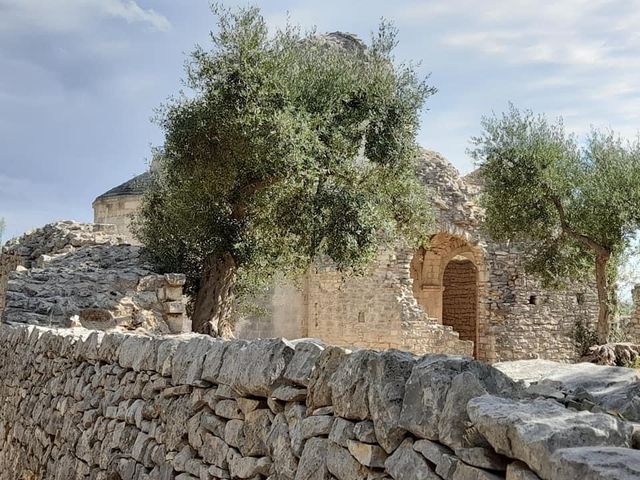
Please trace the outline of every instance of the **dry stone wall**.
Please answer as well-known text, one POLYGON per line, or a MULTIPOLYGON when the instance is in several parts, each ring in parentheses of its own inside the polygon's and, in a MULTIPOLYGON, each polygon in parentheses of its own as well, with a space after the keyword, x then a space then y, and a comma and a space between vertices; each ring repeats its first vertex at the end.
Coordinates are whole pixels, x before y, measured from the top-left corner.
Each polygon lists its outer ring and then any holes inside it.
POLYGON ((496 369, 468 358, 437 355, 418 357, 405 352, 360 350, 354 352, 313 342, 290 343, 279 339, 228 342, 200 335, 160 336, 6 325, 0 326, 0 479, 191 480, 235 479, 306 480, 455 480, 542 479, 629 480, 640 476, 640 452, 632 449, 633 427, 611 415, 572 410, 551 399, 528 397, 521 387, 496 369))
POLYGON ((156 274, 141 258, 141 247, 126 244, 122 237, 113 233, 113 226, 81 223, 67 221, 51 224, 10 241, 4 246, 0 258, 0 318, 8 322, 63 326, 80 324, 89 328, 106 329, 112 328, 137 329, 158 333, 182 332, 191 328, 185 313, 185 300, 181 291, 185 280, 184 275, 169 274, 165 275, 156 274))

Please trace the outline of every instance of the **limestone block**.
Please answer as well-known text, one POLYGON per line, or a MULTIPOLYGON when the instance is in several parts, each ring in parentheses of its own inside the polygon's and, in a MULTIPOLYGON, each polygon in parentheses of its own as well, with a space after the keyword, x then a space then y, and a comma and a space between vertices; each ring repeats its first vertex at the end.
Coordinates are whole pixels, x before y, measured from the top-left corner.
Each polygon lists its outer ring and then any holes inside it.
POLYGON ((506 471, 507 465, 511 462, 508 458, 496 453, 491 449, 480 447, 474 447, 470 448, 455 448, 455 454, 459 459, 472 466, 495 471, 506 471))
POLYGON ((360 463, 365 466, 375 468, 382 468, 385 466, 385 462, 388 456, 384 450, 380 446, 349 440, 347 443, 347 447, 352 456, 360 463))
POLYGON ((231 399, 224 399, 217 402, 215 406, 215 414, 220 417, 228 419, 238 419, 243 420, 244 416, 238 405, 236 401, 231 399))
POLYGON ((354 428, 354 434, 357 440, 361 442, 373 444, 373 443, 377 443, 376 436, 373 423, 372 421, 366 420, 357 423, 354 428))
POLYGON ((518 461, 511 463, 507 466, 506 475, 506 480, 541 480, 535 473, 531 471, 525 463, 518 461))
POLYGON ((327 468, 329 472, 339 480, 367 480, 369 470, 352 456, 347 449, 329 440, 327 455, 327 468))
POLYGON ((438 355, 424 357, 416 364, 407 382, 400 420, 400 426, 420 437, 448 444, 452 447, 465 446, 475 446, 463 443, 464 433, 468 419, 464 412, 464 405, 471 397, 484 391, 510 396, 519 395, 519 388, 501 372, 488 365, 467 358, 438 355), (469 373, 454 383, 454 378, 464 372, 469 373), (474 382, 468 386, 465 379, 474 378, 474 382), (451 398, 447 399, 452 385, 451 398))
POLYGON ((558 478, 575 478, 583 480, 630 480, 640 478, 640 451, 632 449, 616 447, 577 447, 556 450, 551 458, 551 468, 540 476, 545 479, 558 478))
POLYGON ((366 420, 369 416, 368 393, 370 381, 370 365, 377 354, 369 350, 361 350, 348 355, 338 366, 329 383, 331 390, 331 399, 336 415, 353 420, 366 420))
POLYGON ((267 438, 267 446, 271 457, 274 463, 274 468, 277 476, 283 480, 294 480, 296 476, 296 471, 298 467, 298 461, 292 450, 287 422, 285 417, 282 413, 275 416, 270 432, 267 438))
POLYGON ((227 460, 227 456, 229 452, 229 447, 224 441, 217 437, 206 432, 203 436, 203 444, 199 451, 199 453, 203 460, 208 463, 223 469, 227 469, 228 465, 227 460))
POLYGON ((354 434, 355 425, 354 423, 344 419, 336 416, 329 435, 329 439, 333 442, 343 447, 347 447, 349 440, 355 439, 355 432, 354 434))
POLYGON ((524 461, 543 479, 553 478, 550 457, 557 450, 562 448, 586 446, 607 446, 630 447, 632 427, 611 416, 586 412, 577 412, 566 408, 552 400, 515 401, 488 395, 471 400, 467 408, 471 422, 499 454, 524 461))
POLYGON ((319 356, 316 364, 316 368, 312 373, 308 388, 307 404, 310 409, 314 410, 321 407, 331 405, 332 402, 330 380, 334 373, 347 354, 346 349, 331 346, 324 349, 319 356))
POLYGON ((304 341, 295 344, 295 352, 284 374, 284 379, 289 382, 307 387, 310 382, 312 374, 315 369, 319 357, 324 348, 317 343, 304 341))
POLYGON ((504 480, 504 477, 488 471, 468 465, 461 461, 456 463, 451 480, 504 480))
POLYGON ((429 465, 423 456, 422 456, 413 449, 413 441, 410 439, 405 439, 397 449, 389 456, 385 462, 385 469, 391 476, 394 480, 439 480, 439 477, 429 465))
POLYGON ((300 460, 294 480, 330 480, 330 475, 327 466, 327 458, 328 440, 320 438, 311 438, 306 443, 303 451, 300 460))
POLYGON ((232 447, 239 448, 244 447, 244 421, 237 419, 233 419, 226 422, 224 433, 224 439, 227 444, 232 447))
POLYGON ((390 454, 402 441, 406 431, 399 424, 405 390, 406 381, 410 377, 415 361, 413 355, 398 351, 386 351, 372 359, 370 370, 371 381, 368 396, 369 407, 378 443, 390 454))
POLYGON ((241 449, 244 456, 264 456, 268 454, 266 442, 268 436, 271 428, 271 424, 274 417, 273 413, 267 409, 256 409, 245 414, 245 418, 243 431, 244 439, 244 443, 241 449))
POLYGON ((194 335, 186 341, 179 343, 172 358, 172 367, 171 376, 173 385, 202 385, 203 381, 202 377, 205 358, 210 349, 217 343, 221 343, 223 340, 204 335, 194 335))
POLYGON ((307 391, 304 387, 303 389, 293 387, 288 385, 281 385, 273 390, 271 394, 271 398, 285 402, 296 402, 305 401, 307 395, 307 391))
POLYGON ((241 395, 251 395, 268 398, 275 387, 283 382, 284 373, 294 353, 293 346, 283 339, 259 339, 249 343, 245 342, 234 342, 226 349, 218 378, 219 382, 231 386, 241 395))

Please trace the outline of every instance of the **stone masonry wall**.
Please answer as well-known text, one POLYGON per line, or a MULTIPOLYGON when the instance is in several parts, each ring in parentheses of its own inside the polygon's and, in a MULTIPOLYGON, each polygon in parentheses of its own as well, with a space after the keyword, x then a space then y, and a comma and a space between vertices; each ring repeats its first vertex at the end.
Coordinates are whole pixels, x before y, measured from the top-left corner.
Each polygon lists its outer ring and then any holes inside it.
POLYGON ((412 256, 410 250, 399 248, 394 250, 381 251, 377 259, 367 273, 361 276, 346 275, 338 271, 331 262, 317 263, 314 272, 308 275, 306 283, 307 304, 306 337, 318 338, 335 345, 376 349, 393 348, 407 349, 415 353, 434 353, 473 354, 473 344, 461 340, 459 336, 450 326, 443 326, 437 320, 428 317, 418 304, 411 291, 411 279, 409 271, 412 256))
POLYGON ((588 329, 594 329, 598 311, 597 296, 594 286, 587 283, 570 285, 560 290, 544 288, 536 278, 525 274, 522 257, 515 249, 500 245, 492 245, 485 254, 489 276, 487 297, 481 299, 481 309, 487 312, 488 335, 493 353, 487 360, 494 362, 532 358, 540 358, 559 361, 575 361, 580 356, 575 337, 576 324, 580 323, 588 329))
POLYGON ((612 415, 573 410, 552 399, 527 397, 519 385, 491 366, 461 357, 441 356, 416 357, 403 351, 349 351, 308 342, 291 344, 279 339, 228 342, 200 335, 153 337, 131 334, 0 325, 0 479, 109 480, 211 480, 220 479, 321 480, 487 480, 586 479, 629 480, 640 476, 640 452, 632 449, 633 427, 612 415))
POLYGON ((477 270, 471 261, 451 261, 445 270, 443 281, 444 290, 443 295, 443 324, 452 326, 460 335, 460 339, 475 341, 476 335, 478 291, 477 270))
POLYGON ((119 196, 99 198, 95 200, 93 204, 94 214, 94 222, 97 224, 107 224, 114 225, 117 233, 121 235, 132 243, 137 243, 130 230, 131 217, 137 212, 141 204, 141 195, 126 195, 124 196, 119 196))

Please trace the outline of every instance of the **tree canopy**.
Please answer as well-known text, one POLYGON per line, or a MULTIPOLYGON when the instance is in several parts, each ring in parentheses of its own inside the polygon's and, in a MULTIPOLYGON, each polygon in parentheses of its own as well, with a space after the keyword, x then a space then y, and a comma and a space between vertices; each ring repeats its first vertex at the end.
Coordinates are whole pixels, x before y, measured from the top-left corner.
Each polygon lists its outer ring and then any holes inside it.
POLYGON ((627 142, 613 132, 593 130, 583 141, 565 131, 562 120, 550 121, 543 115, 535 115, 530 111, 520 111, 512 106, 505 114, 483 118, 483 132, 472 140, 471 154, 480 165, 485 187, 482 202, 486 210, 486 228, 496 240, 511 240, 520 242, 528 262, 528 270, 540 275, 547 284, 560 285, 565 281, 584 278, 595 272, 600 308, 597 332, 599 342, 606 342, 609 334, 615 272, 621 255, 640 226, 640 141, 627 142))
POLYGON ((209 51, 198 46, 186 61, 186 92, 171 100, 159 111, 158 120, 165 133, 165 143, 156 153, 156 173, 136 222, 135 231, 155 265, 162 270, 187 273, 187 289, 194 299, 194 329, 215 334, 227 334, 234 295, 248 285, 268 281, 276 271, 291 276, 305 271, 317 255, 328 255, 341 269, 360 269, 372 259, 381 244, 403 237, 416 244, 424 241, 430 220, 425 193, 414 172, 418 149, 415 139, 422 104, 435 90, 419 77, 412 65, 396 65, 392 53, 396 43, 396 31, 384 21, 368 46, 347 34, 319 35, 292 27, 270 32, 258 8, 234 10, 215 9, 219 23, 209 51))

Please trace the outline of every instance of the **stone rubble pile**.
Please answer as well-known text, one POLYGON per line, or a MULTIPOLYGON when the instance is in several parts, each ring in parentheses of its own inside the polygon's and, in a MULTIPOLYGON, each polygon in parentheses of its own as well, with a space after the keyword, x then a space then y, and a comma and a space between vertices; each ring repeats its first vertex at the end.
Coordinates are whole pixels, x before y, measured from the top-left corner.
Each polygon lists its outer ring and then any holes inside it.
POLYGON ((0 479, 201 480, 225 479, 316 480, 498 480, 571 480, 624 480, 640 478, 640 451, 632 449, 633 426, 611 415, 572 410, 552 399, 535 398, 497 369, 469 358, 441 355, 414 356, 402 351, 347 350, 307 340, 292 343, 279 339, 225 341, 196 334, 153 337, 132 333, 1 325, 0 330, 0 479))
POLYGON ((178 275, 161 275, 154 273, 141 257, 141 248, 124 243, 121 237, 110 232, 109 225, 83 224, 67 221, 49 225, 10 241, 3 248, 0 264, 4 266, 5 276, 0 283, 0 314, 6 322, 26 323, 50 326, 70 326, 77 322, 88 328, 104 329, 118 328, 130 330, 135 329, 156 333, 179 332, 189 328, 182 291, 185 277, 178 275))

